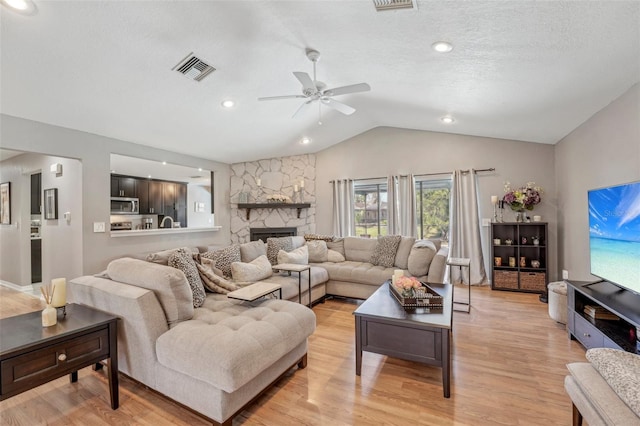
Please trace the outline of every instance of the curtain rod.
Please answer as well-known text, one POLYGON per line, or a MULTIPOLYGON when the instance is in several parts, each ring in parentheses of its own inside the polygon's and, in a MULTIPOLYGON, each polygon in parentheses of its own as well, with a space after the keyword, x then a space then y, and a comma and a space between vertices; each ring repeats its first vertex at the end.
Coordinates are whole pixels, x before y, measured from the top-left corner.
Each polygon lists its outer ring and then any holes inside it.
MULTIPOLYGON (((419 174, 413 176, 415 177, 431 176, 442 175, 449 175, 454 172, 440 172, 438 173, 433 173, 419 174)), ((384 179, 388 179, 385 177, 373 177, 373 178, 351 179, 355 181, 377 180, 384 179)), ((482 172, 491 172, 495 171, 495 168, 488 168, 484 169, 479 169, 475 170, 475 173, 482 172)), ((462 170, 461 173, 466 174, 472 170, 462 170)), ((336 180, 330 180, 329 183, 334 183, 336 180)), ((408 175, 400 175, 403 177, 408 175)))

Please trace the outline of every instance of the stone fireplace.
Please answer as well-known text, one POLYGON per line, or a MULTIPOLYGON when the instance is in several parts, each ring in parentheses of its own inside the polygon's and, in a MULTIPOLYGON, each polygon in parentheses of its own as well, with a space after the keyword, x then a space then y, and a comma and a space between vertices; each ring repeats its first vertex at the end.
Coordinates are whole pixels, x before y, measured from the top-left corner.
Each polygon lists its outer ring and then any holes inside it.
POLYGON ((255 228, 251 227, 250 230, 250 241, 254 241, 261 240, 266 243, 267 238, 273 237, 296 236, 297 232, 296 227, 290 227, 268 228, 255 228))

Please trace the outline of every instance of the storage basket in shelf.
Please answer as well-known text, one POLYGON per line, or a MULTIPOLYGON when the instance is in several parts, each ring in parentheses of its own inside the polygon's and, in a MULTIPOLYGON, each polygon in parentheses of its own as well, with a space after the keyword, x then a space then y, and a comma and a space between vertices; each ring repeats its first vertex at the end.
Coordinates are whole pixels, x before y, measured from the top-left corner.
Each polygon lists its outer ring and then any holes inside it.
POLYGON ((520 277, 520 288, 523 289, 529 290, 544 291, 546 286, 545 273, 527 272, 521 272, 520 277))
POLYGON ((513 289, 518 289, 518 272, 514 271, 494 270, 494 287, 513 289))
POLYGON ((406 309, 423 308, 442 309, 444 301, 442 296, 441 296, 434 290, 425 283, 421 283, 422 287, 416 290, 416 297, 403 297, 391 283, 391 281, 387 281, 390 292, 398 302, 402 306, 406 309))

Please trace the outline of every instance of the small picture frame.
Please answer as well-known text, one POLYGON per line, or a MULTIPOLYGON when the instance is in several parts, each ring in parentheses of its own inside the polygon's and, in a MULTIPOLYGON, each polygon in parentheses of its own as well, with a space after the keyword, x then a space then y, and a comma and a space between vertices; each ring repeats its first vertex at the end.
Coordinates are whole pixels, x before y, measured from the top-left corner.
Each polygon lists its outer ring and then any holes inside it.
POLYGON ((49 189, 44 189, 44 220, 53 220, 58 219, 58 205, 57 188, 53 188, 49 189))
POLYGON ((10 182, 5 182, 0 184, 0 224, 7 225, 11 225, 11 193, 10 182))

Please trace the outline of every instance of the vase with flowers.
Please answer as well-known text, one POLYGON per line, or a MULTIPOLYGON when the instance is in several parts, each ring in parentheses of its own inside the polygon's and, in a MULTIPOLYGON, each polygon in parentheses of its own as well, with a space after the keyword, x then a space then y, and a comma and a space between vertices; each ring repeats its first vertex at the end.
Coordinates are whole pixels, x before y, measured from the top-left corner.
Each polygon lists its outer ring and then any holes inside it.
POLYGON ((420 288, 423 286, 418 279, 414 277, 401 276, 401 277, 396 278, 395 283, 393 284, 400 294, 405 298, 410 298, 415 297, 415 290, 420 288))
POLYGON ((541 187, 535 185, 535 182, 529 182, 524 186, 514 189, 511 188, 510 182, 506 182, 504 188, 505 193, 502 200, 516 213, 516 222, 524 222, 524 210, 533 210, 534 206, 540 203, 543 190, 541 187))

